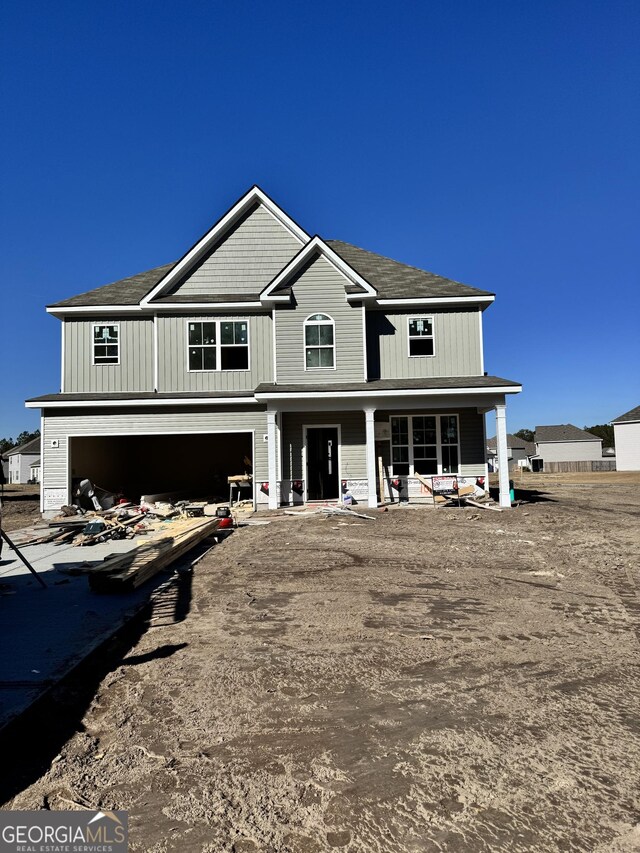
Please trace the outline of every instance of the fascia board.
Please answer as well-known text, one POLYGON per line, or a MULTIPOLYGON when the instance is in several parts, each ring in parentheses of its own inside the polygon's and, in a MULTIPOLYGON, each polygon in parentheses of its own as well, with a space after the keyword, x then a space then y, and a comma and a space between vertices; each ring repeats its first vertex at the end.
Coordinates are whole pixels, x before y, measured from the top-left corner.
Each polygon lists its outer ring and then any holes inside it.
POLYGON ((118 408, 135 406, 136 407, 180 406, 209 405, 239 405, 258 404, 258 400, 254 395, 245 397, 215 398, 186 398, 151 400, 147 399, 94 400, 52 401, 25 401, 25 407, 29 409, 72 408, 118 408))
POLYGON ((323 241, 319 236, 315 235, 301 250, 277 275, 261 294, 261 299, 272 299, 272 292, 279 286, 297 272, 297 271, 316 250, 327 259, 337 271, 353 284, 361 286, 366 293, 359 295, 360 299, 367 295, 375 297, 377 293, 374 288, 323 241))
POLYGON ((46 313, 59 317, 67 315, 82 314, 88 315, 95 314, 150 313, 152 309, 146 309, 139 305, 102 305, 88 306, 50 307, 46 307, 46 313))
POLYGON ((212 302, 200 303, 196 302, 180 303, 155 303, 151 305, 126 306, 116 305, 84 306, 77 306, 66 308, 47 308, 46 312, 57 317, 63 317, 67 315, 84 315, 89 316, 97 314, 110 314, 135 313, 149 315, 166 312, 189 312, 193 309, 212 311, 218 311, 230 309, 237 310, 248 308, 264 308, 262 301, 250 302, 234 302, 222 303, 212 302))
POLYGON ((497 386, 489 388, 424 389, 395 389, 379 391, 370 391, 308 392, 286 393, 271 392, 255 393, 256 400, 261 401, 308 399, 320 400, 333 399, 358 398, 362 399, 392 397, 445 396, 477 394, 514 394, 522 391, 522 385, 517 386, 497 386))
POLYGON ((459 304, 489 304, 495 302, 495 295, 490 295, 486 296, 472 296, 438 297, 404 298, 390 299, 392 298, 377 298, 377 304, 381 306, 396 306, 400 307, 404 306, 409 307, 416 305, 459 304))
POLYGON ((271 214, 283 224, 296 240, 302 245, 309 240, 309 236, 280 208, 259 188, 259 187, 254 186, 225 214, 216 223, 212 228, 191 247, 183 257, 141 301, 143 305, 149 303, 186 272, 188 268, 201 257, 216 240, 225 233, 251 204, 258 202, 264 205, 271 214))

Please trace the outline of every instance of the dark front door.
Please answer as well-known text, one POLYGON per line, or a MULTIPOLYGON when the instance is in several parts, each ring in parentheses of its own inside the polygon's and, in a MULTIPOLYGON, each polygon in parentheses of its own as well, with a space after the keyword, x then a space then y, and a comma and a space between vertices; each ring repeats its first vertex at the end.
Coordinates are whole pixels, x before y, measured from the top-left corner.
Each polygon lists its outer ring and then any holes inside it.
POLYGON ((336 500, 339 496, 338 445, 338 429, 334 427, 307 428, 307 500, 336 500))

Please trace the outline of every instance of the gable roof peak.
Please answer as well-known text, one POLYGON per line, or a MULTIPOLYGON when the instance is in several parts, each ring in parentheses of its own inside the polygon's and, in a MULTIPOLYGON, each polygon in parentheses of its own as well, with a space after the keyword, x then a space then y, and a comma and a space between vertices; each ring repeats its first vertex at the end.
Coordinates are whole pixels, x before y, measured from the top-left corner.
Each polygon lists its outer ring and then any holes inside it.
POLYGON ((302 246, 310 240, 309 235, 255 183, 244 195, 239 198, 236 202, 183 256, 175 265, 141 301, 141 305, 146 305, 157 297, 162 295, 188 271, 192 266, 200 261, 206 254, 242 216, 256 204, 262 205, 292 236, 302 246))

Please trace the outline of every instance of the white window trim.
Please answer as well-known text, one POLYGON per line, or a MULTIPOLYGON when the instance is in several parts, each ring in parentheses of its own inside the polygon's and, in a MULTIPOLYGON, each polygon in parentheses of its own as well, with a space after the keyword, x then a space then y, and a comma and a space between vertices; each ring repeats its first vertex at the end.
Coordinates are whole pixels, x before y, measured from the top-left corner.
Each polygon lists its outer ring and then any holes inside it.
POLYGON ((305 372, 328 371, 337 369, 336 334, 336 327, 335 320, 329 315, 322 311, 318 311, 308 315, 303 324, 302 338, 303 342, 303 367, 305 372), (308 325, 331 325, 333 329, 333 344, 329 345, 309 345, 309 348, 319 349, 322 348, 327 349, 331 348, 333 351, 333 365, 330 367, 307 367, 306 351, 308 346, 306 343, 306 329, 308 325), (311 320, 309 319, 317 314, 321 314, 328 319, 325 320, 311 320))
POLYGON ((458 454, 458 470, 461 464, 461 451, 460 418, 458 412, 447 412, 427 413, 423 412, 413 413, 400 412, 389 415, 389 424, 390 468, 392 477, 404 476, 415 477, 413 441, 413 427, 412 422, 414 417, 436 417, 436 448, 438 473, 430 476, 451 476, 460 472, 443 473, 442 465, 441 417, 456 417, 458 442, 447 446, 456 446, 458 454), (392 418, 405 417, 411 421, 408 426, 409 474, 395 474, 393 466, 393 444, 391 426, 392 418))
POLYGON ((436 354, 435 343, 435 321, 433 315, 411 315, 407 317, 407 352, 409 358, 434 358, 436 354), (410 345, 412 340, 418 340, 421 339, 431 339, 433 342, 433 353, 430 355, 412 355, 410 345), (431 322, 432 334, 429 336, 411 336, 410 331, 410 326, 411 322, 417 320, 427 320, 431 322))
POLYGON ((91 330, 92 363, 92 366, 101 367, 114 367, 120 365, 120 355, 121 349, 120 345, 121 341, 120 330, 120 323, 103 322, 101 323, 93 323, 91 330), (105 326, 113 326, 117 331, 117 344, 116 344, 118 352, 117 362, 112 362, 108 363, 95 361, 95 329, 100 328, 105 326))
POLYGON ((249 318, 236 317, 232 319, 218 318, 197 319, 189 318, 185 319, 186 367, 187 373, 196 374, 222 373, 226 374, 235 373, 247 373, 251 371, 251 334, 249 318), (213 345, 192 345, 195 346, 208 346, 216 350, 216 369, 191 370, 189 364, 189 351, 190 347, 189 338, 189 323, 216 323, 216 343, 213 345), (248 364, 247 368, 239 369, 222 369, 221 364, 221 350, 223 346, 232 346, 230 345, 222 345, 221 340, 221 332, 220 323, 247 323, 247 340, 248 364))

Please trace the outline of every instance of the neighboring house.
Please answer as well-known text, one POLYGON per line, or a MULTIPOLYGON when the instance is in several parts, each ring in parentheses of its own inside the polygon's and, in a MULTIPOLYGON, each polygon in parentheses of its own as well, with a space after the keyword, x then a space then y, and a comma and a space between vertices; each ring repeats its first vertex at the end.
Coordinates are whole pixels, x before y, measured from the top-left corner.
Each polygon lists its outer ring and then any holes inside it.
MULTIPOLYGON (((311 237, 257 187, 253 187, 178 261, 50 305, 46 311, 62 320, 62 391, 28 400, 27 407, 42 409, 42 506, 47 512, 69 502, 72 479, 87 478, 99 486, 135 499, 141 494, 174 491, 228 495, 227 476, 242 474, 251 462, 254 505, 274 507, 303 500, 337 500, 348 490, 355 499, 376 506, 380 458, 387 484, 402 481, 410 496, 425 494, 414 474, 455 474, 472 478, 486 475, 484 414, 495 409, 500 453, 506 458, 506 397, 521 390, 520 383, 484 374, 482 320, 495 295, 338 241, 311 237)), ((501 479, 501 503, 509 505, 507 467, 501 479)))
POLYGON ((42 459, 38 458, 32 462, 30 466, 30 482, 35 483, 40 483, 41 471, 41 460, 42 459))
POLYGON ((549 471, 555 463, 573 463, 602 461, 602 439, 571 424, 536 426, 534 437, 537 455, 533 458, 534 470, 549 471))
MULTIPOLYGON (((532 454, 532 449, 533 443, 524 440, 512 434, 507 434, 507 446, 508 466, 510 471, 516 471, 520 468, 528 466, 528 456, 532 454)), ((487 440, 487 457, 490 471, 499 471, 499 464, 497 448, 497 438, 495 436, 487 440)))
POLYGON ((611 422, 614 428, 616 459, 616 467, 618 471, 633 471, 640 470, 640 405, 617 418, 611 422))
POLYGON ((30 467, 32 462, 40 458, 41 452, 41 439, 38 437, 22 445, 5 452, 9 464, 8 481, 11 484, 26 484, 31 477, 30 467))

